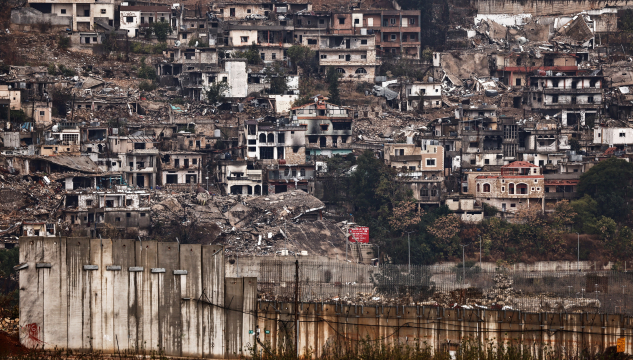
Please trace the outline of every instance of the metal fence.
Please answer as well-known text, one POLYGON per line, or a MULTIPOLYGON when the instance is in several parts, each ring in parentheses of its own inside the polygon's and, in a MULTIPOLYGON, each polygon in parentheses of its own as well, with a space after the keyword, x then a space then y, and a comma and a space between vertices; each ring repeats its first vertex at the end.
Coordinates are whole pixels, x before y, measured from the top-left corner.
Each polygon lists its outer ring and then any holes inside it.
POLYGON ((633 298, 630 305, 628 299, 633 289, 633 273, 609 270, 565 271, 515 271, 505 268, 488 268, 470 267, 462 268, 460 264, 422 266, 418 265, 382 265, 378 267, 360 264, 331 261, 298 261, 298 267, 294 260, 261 260, 260 265, 260 275, 258 279, 258 290, 265 298, 281 300, 294 300, 297 283, 299 301, 334 301, 338 300, 387 301, 404 303, 427 302, 437 293, 444 294, 444 299, 462 305, 469 299, 503 299, 499 304, 488 301, 487 305, 530 311, 624 313, 633 314, 633 298))

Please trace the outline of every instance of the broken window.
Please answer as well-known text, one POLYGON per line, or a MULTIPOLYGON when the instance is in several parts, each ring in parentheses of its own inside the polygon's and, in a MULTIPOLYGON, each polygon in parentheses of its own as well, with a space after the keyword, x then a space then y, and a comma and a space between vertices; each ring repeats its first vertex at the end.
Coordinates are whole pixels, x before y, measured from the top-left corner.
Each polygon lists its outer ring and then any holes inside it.
POLYGON ((247 36, 243 36, 241 37, 240 38, 242 43, 248 43, 248 41, 249 37, 247 36))
POLYGON ((259 159, 274 159, 274 147, 260 147, 260 155, 259 159))

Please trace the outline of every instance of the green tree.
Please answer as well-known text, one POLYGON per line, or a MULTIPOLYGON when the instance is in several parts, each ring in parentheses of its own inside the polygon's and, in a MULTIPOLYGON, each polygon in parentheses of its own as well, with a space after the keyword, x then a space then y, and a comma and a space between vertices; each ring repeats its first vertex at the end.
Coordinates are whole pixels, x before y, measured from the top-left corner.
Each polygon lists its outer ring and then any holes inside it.
POLYGON ((592 234, 596 233, 596 224, 597 220, 596 217, 598 213, 598 203, 589 195, 585 194, 582 198, 571 201, 570 205, 575 213, 574 220, 574 229, 575 231, 587 234, 592 234))
POLYGON ((205 93, 209 102, 214 105, 220 102, 224 101, 225 97, 224 94, 231 89, 227 82, 221 81, 213 83, 210 87, 205 90, 205 93))
POLYGON ((581 147, 580 142, 576 139, 571 139, 569 142, 569 144, 571 148, 571 150, 575 151, 577 153, 581 151, 581 147))
POLYGON ((330 66, 327 71, 327 78, 326 80, 328 84, 329 94, 329 102, 338 105, 342 104, 341 103, 339 89, 339 79, 340 75, 333 66, 330 66))
POLYGON ((58 47, 63 50, 65 50, 69 48, 71 44, 70 38, 67 36, 63 35, 59 35, 58 40, 58 47))
POLYGON ((154 67, 146 64, 146 59, 147 58, 143 57, 141 59, 140 58, 141 66, 139 70, 138 71, 138 77, 143 79, 154 80, 155 80, 157 75, 154 67))
POLYGON ((244 51, 238 51, 234 52, 232 57, 235 58, 242 58, 247 59, 248 63, 248 64, 255 65, 261 64, 263 61, 260 56, 257 46, 254 42, 249 49, 244 51))
POLYGON ((631 199, 633 174, 633 164, 621 159, 612 157, 597 164, 581 176, 577 190, 580 196, 589 195, 597 202, 598 213, 602 215, 613 219, 617 221, 623 221, 628 218, 632 207, 629 203, 631 199))
POLYGON ((270 84, 269 93, 272 94, 284 94, 288 90, 286 69, 281 66, 279 62, 275 62, 273 66, 266 67, 264 72, 266 77, 266 81, 270 84))
POLYGON ((166 42, 167 38, 168 35, 172 34, 172 29, 169 23, 164 21, 158 21, 151 24, 151 31, 157 38, 160 42, 166 42))
MULTIPOLYGON (((294 70, 296 71, 298 66, 304 69, 304 75, 309 75, 315 69, 314 64, 314 60, 316 60, 316 53, 306 46, 300 45, 294 45, 288 49, 287 54, 288 57, 291 61, 294 70)), ((316 62, 318 67, 318 60, 317 62, 316 62)))

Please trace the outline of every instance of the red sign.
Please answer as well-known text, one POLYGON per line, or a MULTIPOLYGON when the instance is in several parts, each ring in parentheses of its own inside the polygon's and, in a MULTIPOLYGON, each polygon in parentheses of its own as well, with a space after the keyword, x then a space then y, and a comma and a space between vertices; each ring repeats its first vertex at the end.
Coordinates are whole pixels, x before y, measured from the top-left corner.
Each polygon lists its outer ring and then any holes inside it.
POLYGON ((367 227, 358 227, 354 228, 350 228, 349 231, 350 234, 349 239, 350 242, 367 243, 369 242, 369 228, 367 227))

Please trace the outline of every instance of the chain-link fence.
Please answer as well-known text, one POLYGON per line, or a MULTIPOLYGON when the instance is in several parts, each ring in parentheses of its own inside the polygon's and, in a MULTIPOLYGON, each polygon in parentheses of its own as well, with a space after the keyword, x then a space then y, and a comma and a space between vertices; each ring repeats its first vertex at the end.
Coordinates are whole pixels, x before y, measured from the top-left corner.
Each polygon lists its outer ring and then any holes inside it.
POLYGON ((366 265, 333 261, 298 261, 298 267, 294 260, 261 260, 258 284, 260 294, 267 299, 294 300, 298 274, 298 300, 303 301, 360 300, 365 301, 397 301, 401 303, 426 302, 437 293, 445 294, 445 303, 467 304, 472 299, 488 299, 487 305, 531 311, 541 311, 568 312, 581 311, 607 313, 633 313, 633 299, 629 305, 628 295, 633 289, 633 273, 616 271, 518 271, 510 269, 486 267, 482 269, 477 266, 463 268, 461 264, 424 266, 418 265, 382 265, 378 267, 366 265), (503 299, 497 303, 490 299, 503 299))

